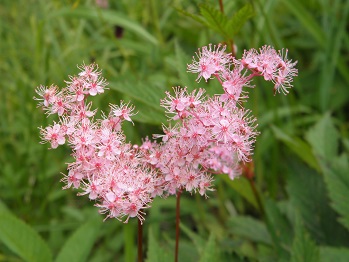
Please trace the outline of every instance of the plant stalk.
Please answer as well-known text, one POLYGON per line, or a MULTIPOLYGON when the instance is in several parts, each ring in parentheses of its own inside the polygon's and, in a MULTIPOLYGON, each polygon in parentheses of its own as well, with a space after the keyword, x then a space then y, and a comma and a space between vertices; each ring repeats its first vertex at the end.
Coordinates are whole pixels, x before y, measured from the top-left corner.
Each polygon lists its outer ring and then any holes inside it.
POLYGON ((140 219, 138 219, 138 241, 137 239, 138 245, 137 244, 138 248, 138 262, 142 262, 143 260, 143 250, 142 246, 143 240, 142 242, 143 236, 143 228, 142 223, 140 219))
POLYGON ((175 252, 175 262, 178 262, 178 254, 179 246, 180 228, 180 203, 181 189, 177 191, 176 198, 176 235, 175 252))

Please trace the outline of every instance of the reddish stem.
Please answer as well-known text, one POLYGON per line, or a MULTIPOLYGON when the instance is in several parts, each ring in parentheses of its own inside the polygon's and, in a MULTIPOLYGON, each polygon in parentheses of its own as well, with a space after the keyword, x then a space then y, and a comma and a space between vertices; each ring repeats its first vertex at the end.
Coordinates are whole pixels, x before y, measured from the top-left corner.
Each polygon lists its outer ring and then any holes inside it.
POLYGON ((219 0, 220 10, 222 13, 223 14, 224 14, 224 10, 223 1, 221 0, 219 0))
POLYGON ((142 244, 143 240, 142 242, 143 236, 143 228, 142 223, 140 219, 138 219, 138 262, 142 262, 143 260, 143 255, 142 244))
POLYGON ((175 262, 178 262, 178 254, 179 246, 180 228, 179 229, 180 221, 180 202, 181 190, 180 188, 177 192, 176 197, 176 235, 175 252, 175 262))

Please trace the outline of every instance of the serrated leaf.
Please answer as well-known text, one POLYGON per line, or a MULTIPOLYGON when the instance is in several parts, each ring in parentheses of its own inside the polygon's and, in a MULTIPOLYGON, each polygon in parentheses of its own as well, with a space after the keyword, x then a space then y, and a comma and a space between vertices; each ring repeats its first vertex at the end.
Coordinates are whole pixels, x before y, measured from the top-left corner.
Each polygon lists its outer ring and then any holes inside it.
POLYGON ((341 262, 347 262, 349 257, 349 249, 347 248, 339 248, 323 246, 319 248, 320 254, 320 262, 326 262, 330 261, 341 262))
POLYGON ((249 4, 247 4, 242 7, 242 8, 238 10, 228 22, 226 26, 226 30, 229 34, 234 35, 238 33, 241 29, 242 27, 248 20, 249 19, 254 16, 254 12, 253 7, 249 4))
POLYGON ((274 126, 272 126, 273 133, 274 133, 276 137, 280 140, 297 155, 306 163, 311 167, 318 171, 320 170, 317 160, 314 155, 309 145, 298 137, 291 137, 285 133, 280 129, 274 126))
POLYGON ((336 221, 337 214, 332 209, 329 204, 325 183, 323 180, 323 176, 319 176, 315 171, 311 170, 305 166, 300 164, 293 164, 292 161, 289 165, 291 173, 287 178, 287 187, 286 187, 290 203, 289 209, 292 211, 292 215, 297 211, 302 218, 304 224, 314 240, 318 243, 322 243, 328 245, 339 245, 349 237, 348 233, 343 226, 336 221))
POLYGON ((310 237, 303 227, 301 226, 299 222, 298 221, 296 228, 296 232, 292 247, 291 254, 291 262, 318 262, 319 260, 319 250, 315 243, 310 237))
POLYGON ((338 149, 338 142, 339 136, 338 132, 335 128, 331 118, 329 114, 326 114, 316 125, 307 132, 306 137, 307 141, 311 144, 313 152, 317 155, 323 159, 328 160, 328 161, 337 155, 338 149))
POLYGON ((287 251, 289 248, 292 242, 293 233, 292 228, 290 223, 284 214, 280 210, 276 203, 271 199, 266 199, 264 202, 266 221, 267 228, 269 233, 271 237, 276 251, 279 257, 280 261, 287 261, 289 255, 287 251))
POLYGON ((87 261, 88 256, 96 240, 101 223, 102 225, 101 217, 92 219, 79 227, 67 240, 56 258, 55 262, 63 262, 67 261, 74 262, 80 262, 87 261))
POLYGON ((341 215, 339 220, 349 231, 349 207, 348 203, 349 189, 349 161, 347 156, 345 155, 331 161, 331 163, 327 163, 327 165, 323 165, 324 175, 330 199, 331 199, 331 206, 335 209, 337 213, 341 215))
POLYGON ((218 257, 218 252, 214 234, 211 233, 207 241, 202 255, 200 259, 200 262, 204 262, 219 261, 218 257))
POLYGON ((141 37, 145 40, 155 45, 158 45, 158 40, 141 26, 141 25, 119 12, 112 10, 105 10, 93 8, 80 7, 76 8, 68 8, 64 7, 55 12, 50 13, 52 19, 58 16, 66 16, 76 18, 81 18, 97 20, 101 20, 105 22, 109 23, 114 26, 114 25, 118 25, 133 32, 137 35, 141 37))
POLYGON ((203 18, 199 16, 188 12, 180 8, 176 7, 175 8, 176 10, 184 15, 188 17, 190 17, 196 21, 203 25, 207 25, 207 24, 203 18))
POLYGON ((228 19, 223 13, 211 6, 206 4, 202 4, 201 6, 200 4, 200 13, 205 19, 208 27, 219 33, 227 39, 231 38, 230 37, 229 32, 226 31, 226 27, 228 23, 228 19))
POLYGON ((0 241, 11 250, 20 257, 24 260, 30 262, 45 262, 52 261, 52 254, 48 246, 37 232, 32 228, 16 217, 8 211, 0 212, 0 241))
POLYGON ((266 228, 265 224, 258 220, 251 217, 245 216, 236 216, 229 218, 228 223, 229 227, 229 231, 234 235, 242 236, 243 237, 255 242, 270 245, 272 244, 272 240, 269 233, 266 228))

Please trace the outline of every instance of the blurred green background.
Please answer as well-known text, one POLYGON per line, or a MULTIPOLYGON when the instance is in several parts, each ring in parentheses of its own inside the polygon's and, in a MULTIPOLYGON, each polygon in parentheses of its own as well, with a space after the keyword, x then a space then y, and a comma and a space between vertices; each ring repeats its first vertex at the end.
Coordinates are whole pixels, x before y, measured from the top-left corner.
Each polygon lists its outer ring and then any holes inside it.
MULTIPOLYGON (((0 196, 0 261, 136 261, 136 220, 124 225, 116 220, 103 221, 103 217, 86 197, 76 197, 76 191, 62 190, 60 180, 71 158, 68 148, 64 146, 52 151, 40 143, 38 127, 51 122, 36 105, 34 99, 36 86, 56 84, 62 87, 69 76, 78 73, 77 64, 96 62, 109 82, 109 90, 93 100, 95 107, 105 111, 110 103, 118 104, 121 99, 136 104, 135 126, 125 125, 126 137, 134 143, 140 143, 142 138, 161 131, 161 123, 166 121, 158 100, 173 86, 204 87, 211 93, 220 92, 216 83, 194 83, 195 76, 186 73, 186 65, 199 47, 213 43, 234 43, 237 47, 237 57, 241 57, 244 50, 268 44, 278 49, 287 48, 289 58, 298 61, 299 74, 289 95, 273 95, 272 84, 256 81, 256 89, 250 90, 250 99, 246 105, 258 119, 258 129, 261 133, 255 145, 254 166, 249 168, 252 179, 244 177, 231 182, 226 176, 216 176, 216 189, 207 199, 194 195, 183 195, 181 210, 182 229, 180 247, 180 261, 299 261, 349 261, 349 166, 348 162, 349 142, 348 138, 349 118, 349 25, 348 21, 349 1, 302 0, 289 0, 223 1, 224 16, 221 11, 219 1, 178 0, 150 1, 125 0, 114 1, 2 0, 0 4, 0 196), (238 22, 232 27, 225 27, 226 23, 234 19, 238 22)), ((148 261, 173 261, 175 229, 175 198, 155 199, 152 208, 148 210, 144 227, 144 251, 148 261)))

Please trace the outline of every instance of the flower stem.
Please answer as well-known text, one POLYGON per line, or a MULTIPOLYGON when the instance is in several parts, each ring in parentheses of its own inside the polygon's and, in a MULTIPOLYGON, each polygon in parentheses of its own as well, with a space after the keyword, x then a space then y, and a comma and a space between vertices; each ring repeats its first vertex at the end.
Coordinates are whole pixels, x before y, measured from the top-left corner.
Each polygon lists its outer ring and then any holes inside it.
POLYGON ((143 236, 143 228, 142 223, 140 219, 138 219, 138 262, 142 262, 143 260, 143 253, 142 246, 143 240, 142 242, 143 236))
POLYGON ((179 229, 180 223, 180 202, 181 190, 178 190, 176 196, 176 235, 175 252, 175 262, 178 262, 178 254, 179 244, 180 228, 179 229))
POLYGON ((220 10, 222 14, 224 14, 224 10, 223 1, 221 0, 219 0, 220 10))
POLYGON ((258 206, 262 215, 264 216, 265 212, 264 210, 264 206, 261 200, 261 198, 259 194, 255 185, 254 180, 250 179, 248 179, 249 182, 254 195, 257 201, 258 206))

